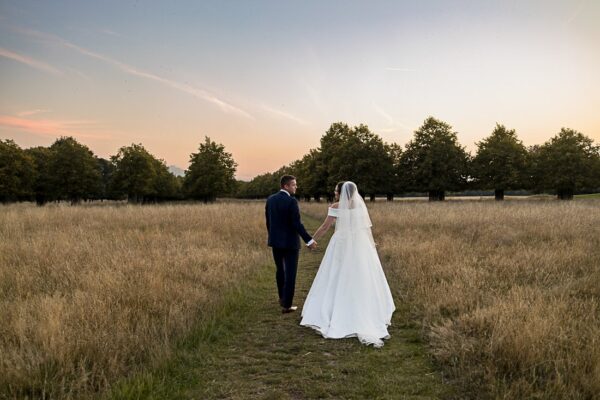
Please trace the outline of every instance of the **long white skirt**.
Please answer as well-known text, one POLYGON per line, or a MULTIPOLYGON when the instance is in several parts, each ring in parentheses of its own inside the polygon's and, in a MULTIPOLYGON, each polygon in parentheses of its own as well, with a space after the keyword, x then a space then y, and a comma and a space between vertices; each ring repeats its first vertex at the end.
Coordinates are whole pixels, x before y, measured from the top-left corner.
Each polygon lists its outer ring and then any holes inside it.
POLYGON ((364 229, 357 232, 335 232, 330 241, 303 307, 301 325, 313 328, 325 338, 338 338, 357 337, 363 344, 372 344, 376 347, 384 346, 382 340, 390 337, 387 328, 391 323, 391 317, 395 309, 393 298, 372 239, 370 230, 364 229))

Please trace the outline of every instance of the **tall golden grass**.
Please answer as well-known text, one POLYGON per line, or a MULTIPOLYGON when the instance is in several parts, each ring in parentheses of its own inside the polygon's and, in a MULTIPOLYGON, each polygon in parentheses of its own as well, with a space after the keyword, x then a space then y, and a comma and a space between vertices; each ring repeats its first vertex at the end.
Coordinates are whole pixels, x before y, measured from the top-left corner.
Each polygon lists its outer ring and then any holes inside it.
MULTIPOLYGON (((421 321, 433 355, 447 374, 473 398, 523 399, 528 398, 561 399, 600 399, 600 202, 593 199, 567 202, 552 201, 460 202, 429 203, 425 202, 402 202, 369 204, 375 240, 396 301, 410 304, 413 317, 421 321)), ((302 209, 315 216, 324 217, 327 206, 323 204, 303 204, 302 209)))
MULTIPOLYGON (((169 354, 170 344, 186 332, 222 295, 222 288, 243 280, 258 265, 270 262, 266 249, 262 201, 206 205, 39 207, 24 205, 0 206, 0 397, 80 398, 107 387, 111 382, 169 354)), ((410 305, 413 317, 421 321, 433 355, 447 373, 472 398, 595 398, 600 391, 600 201, 594 200, 567 202, 547 201, 489 202, 402 202, 369 204, 376 242, 396 301, 410 305)), ((302 211, 324 218, 327 204, 301 204, 302 211)))
POLYGON ((136 370, 139 366, 167 356, 171 343, 187 331, 220 294, 221 289, 244 279, 256 266, 268 262, 263 203, 242 203, 203 205, 38 207, 23 205, 0 206, 0 397, 80 398, 107 387, 113 381, 136 370))

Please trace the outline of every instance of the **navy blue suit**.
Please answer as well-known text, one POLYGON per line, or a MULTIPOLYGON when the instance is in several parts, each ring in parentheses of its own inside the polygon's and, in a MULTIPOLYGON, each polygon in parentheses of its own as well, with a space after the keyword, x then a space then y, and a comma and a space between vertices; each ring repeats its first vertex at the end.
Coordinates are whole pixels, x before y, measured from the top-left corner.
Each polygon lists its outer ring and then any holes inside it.
POLYGON ((280 302, 283 307, 288 308, 292 306, 300 245, 299 234, 307 244, 312 238, 302 224, 297 200, 285 192, 281 191, 270 196, 267 200, 265 210, 266 224, 268 232, 268 245, 272 247, 274 260, 276 265, 276 278, 280 302))

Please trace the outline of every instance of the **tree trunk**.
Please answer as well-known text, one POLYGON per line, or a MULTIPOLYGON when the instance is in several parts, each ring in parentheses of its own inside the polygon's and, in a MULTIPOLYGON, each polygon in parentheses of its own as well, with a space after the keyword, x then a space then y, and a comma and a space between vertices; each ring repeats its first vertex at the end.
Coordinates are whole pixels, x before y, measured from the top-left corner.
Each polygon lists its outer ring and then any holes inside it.
POLYGON ((504 190, 502 189, 496 189, 495 192, 495 200, 500 201, 504 200, 504 190))
POLYGON ((375 202, 375 194, 371 194, 370 196, 370 200, 371 202, 375 202))
POLYGON ((444 201, 445 199, 445 191, 441 190, 429 190, 429 201, 444 201))
POLYGON ((573 194, 574 194, 572 189, 563 189, 557 191, 557 196, 559 200, 572 200, 573 198, 573 194))
POLYGON ((394 194, 392 193, 388 193, 387 196, 387 201, 393 201, 394 199, 394 194))
POLYGON ((319 203, 321 202, 321 198, 320 194, 318 194, 314 195, 314 197, 315 201, 319 203))
POLYGON ((304 198, 306 202, 310 202, 311 198, 311 196, 309 195, 304 195, 304 198))

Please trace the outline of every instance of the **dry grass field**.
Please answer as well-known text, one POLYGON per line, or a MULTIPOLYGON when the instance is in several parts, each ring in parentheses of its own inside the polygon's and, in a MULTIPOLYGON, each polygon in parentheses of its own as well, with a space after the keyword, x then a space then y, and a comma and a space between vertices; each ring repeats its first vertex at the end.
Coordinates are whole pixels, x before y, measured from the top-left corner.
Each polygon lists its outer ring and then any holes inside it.
MULTIPOLYGON (((16 205, 0 206, 0 398, 80 398, 94 396, 125 376, 132 376, 170 357, 171 346, 223 299, 223 289, 238 283, 248 285, 256 267, 272 263, 265 242, 263 202, 235 202, 210 205, 109 206, 46 206, 16 205)), ((410 310, 409 316, 420 325, 429 350, 446 376, 470 398, 596 399, 600 389, 600 201, 591 199, 568 202, 548 201, 455 201, 440 203, 408 201, 369 203, 378 249, 397 304, 410 310)), ((301 211, 320 219, 326 214, 327 204, 301 203, 301 211)), ((371 355, 385 365, 399 365, 400 360, 385 360, 387 347, 371 355)), ((390 382, 400 379, 401 367, 388 369, 390 382)), ((267 271, 265 299, 270 305, 271 272, 267 271)), ((352 343, 318 344, 353 351, 352 343)), ((296 329, 292 320, 288 329, 296 329)))
MULTIPOLYGON (((461 202, 430 203, 426 202, 402 202, 369 204, 378 249, 396 300, 409 303, 414 317, 421 321, 435 358, 448 376, 474 398, 504 398, 587 399, 600 398, 600 203, 593 199, 568 202, 551 201, 461 202)), ((303 204, 301 209, 322 218, 327 210, 324 204, 303 204)))
POLYGON ((209 205, 109 206, 48 206, 41 208, 29 205, 0 205, 0 398, 81 398, 104 388, 117 379, 168 355, 170 344, 189 329, 220 294, 221 288, 243 280, 256 266, 267 263, 268 255, 265 245, 264 210, 262 203, 234 203, 209 205))

